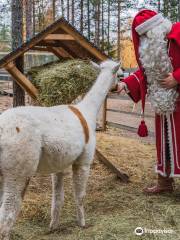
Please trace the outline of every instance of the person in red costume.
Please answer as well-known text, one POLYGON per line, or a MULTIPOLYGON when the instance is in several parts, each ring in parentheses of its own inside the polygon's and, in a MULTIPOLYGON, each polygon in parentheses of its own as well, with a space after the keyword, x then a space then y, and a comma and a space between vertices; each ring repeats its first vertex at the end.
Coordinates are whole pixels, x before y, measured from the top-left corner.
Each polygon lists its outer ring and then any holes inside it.
POLYGON ((174 177, 180 177, 180 86, 179 88, 180 80, 180 22, 173 24, 167 19, 160 14, 150 10, 142 10, 136 15, 132 24, 132 34, 136 57, 139 67, 137 71, 123 80, 118 85, 118 92, 120 92, 124 89, 130 96, 134 102, 142 101, 142 107, 143 117, 137 133, 142 137, 148 136, 148 131, 144 119, 144 110, 146 98, 147 100, 148 98, 155 112, 155 128, 156 138, 157 160, 156 172, 158 173, 158 178, 157 183, 155 186, 144 188, 145 193, 153 194, 165 192, 172 192, 174 189, 174 177))

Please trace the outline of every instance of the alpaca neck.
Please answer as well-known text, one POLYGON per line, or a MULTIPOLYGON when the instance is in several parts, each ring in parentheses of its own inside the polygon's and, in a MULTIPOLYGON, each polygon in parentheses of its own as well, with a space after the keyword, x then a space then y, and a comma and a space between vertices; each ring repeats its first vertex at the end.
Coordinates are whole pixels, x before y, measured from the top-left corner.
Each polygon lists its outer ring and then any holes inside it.
POLYGON ((82 102, 78 105, 82 106, 84 111, 87 112, 91 119, 95 122, 97 117, 97 115, 104 100, 113 82, 113 75, 111 70, 109 69, 106 69, 102 70, 97 79, 95 83, 91 89, 84 98, 82 102))

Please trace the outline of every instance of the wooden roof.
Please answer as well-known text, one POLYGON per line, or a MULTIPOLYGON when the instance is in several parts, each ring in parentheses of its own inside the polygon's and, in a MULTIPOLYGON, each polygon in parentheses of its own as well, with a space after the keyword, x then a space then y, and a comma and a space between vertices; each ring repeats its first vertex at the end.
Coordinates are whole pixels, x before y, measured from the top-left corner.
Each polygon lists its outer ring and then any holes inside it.
POLYGON ((20 56, 26 52, 30 50, 46 51, 54 53, 57 57, 62 58, 68 58, 73 59, 71 58, 91 59, 96 62, 99 62, 107 59, 109 57, 94 45, 71 25, 63 18, 61 18, 49 26, 44 30, 28 41, 15 50, 10 53, 0 60, 0 68, 5 67, 9 63, 13 61, 20 56))
POLYGON ((63 18, 61 18, 55 22, 44 30, 28 41, 26 42, 15 50, 10 53, 0 60, 0 68, 5 68, 12 76, 15 80, 32 98, 36 99, 38 95, 38 90, 29 80, 14 64, 14 60, 22 55, 26 52, 30 50, 42 51, 46 51, 54 53, 58 58, 63 58, 72 59, 76 58, 85 59, 90 59, 96 62, 100 62, 108 58, 108 56, 91 43, 70 24, 63 18))

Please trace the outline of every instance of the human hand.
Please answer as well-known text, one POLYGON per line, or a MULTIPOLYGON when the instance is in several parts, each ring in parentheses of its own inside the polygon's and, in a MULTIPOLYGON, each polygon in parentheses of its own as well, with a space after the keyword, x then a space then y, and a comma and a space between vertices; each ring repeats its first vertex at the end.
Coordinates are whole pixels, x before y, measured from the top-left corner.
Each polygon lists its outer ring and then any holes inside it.
POLYGON ((120 94, 124 89, 125 91, 126 84, 123 82, 119 82, 117 88, 117 93, 119 93, 120 94))
POLYGON ((167 77, 161 81, 161 85, 162 87, 167 89, 171 89, 177 86, 178 84, 178 83, 174 78, 172 74, 173 73, 169 73, 167 77))

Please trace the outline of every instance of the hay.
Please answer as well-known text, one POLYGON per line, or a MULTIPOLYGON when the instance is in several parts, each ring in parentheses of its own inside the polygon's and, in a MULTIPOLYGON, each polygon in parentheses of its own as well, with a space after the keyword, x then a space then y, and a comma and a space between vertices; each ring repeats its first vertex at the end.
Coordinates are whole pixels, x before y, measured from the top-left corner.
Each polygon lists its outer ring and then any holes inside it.
POLYGON ((46 106, 52 106, 62 104, 69 104, 73 101, 79 96, 85 94, 89 90, 93 83, 96 79, 98 74, 97 70, 95 69, 89 61, 75 60, 69 60, 67 61, 62 61, 44 65, 44 66, 32 68, 28 73, 33 83, 38 89, 40 93, 38 101, 39 101, 41 105, 46 106))

